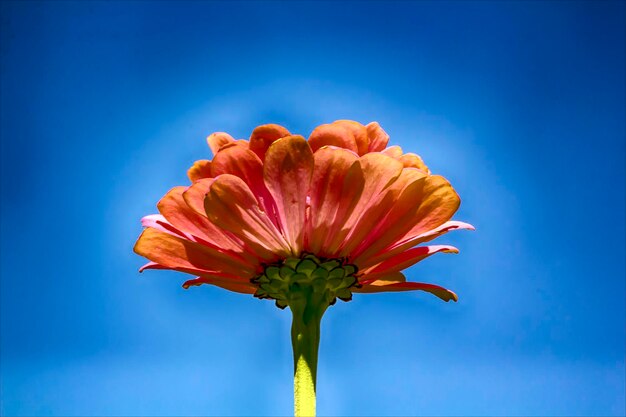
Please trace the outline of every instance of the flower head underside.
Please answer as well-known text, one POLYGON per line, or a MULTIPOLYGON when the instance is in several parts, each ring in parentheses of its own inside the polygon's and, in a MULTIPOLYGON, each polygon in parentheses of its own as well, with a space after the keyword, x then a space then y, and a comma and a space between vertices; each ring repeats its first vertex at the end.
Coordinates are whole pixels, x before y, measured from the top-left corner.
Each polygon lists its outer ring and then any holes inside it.
POLYGON ((454 229, 473 229, 470 224, 451 220, 460 203, 459 197, 445 178, 432 174, 418 155, 404 152, 397 146, 387 147, 389 137, 376 122, 365 125, 351 121, 338 121, 317 127, 307 139, 291 133, 281 126, 269 124, 257 127, 248 140, 236 140, 226 133, 214 133, 206 139, 214 155, 213 160, 199 160, 187 171, 192 185, 174 187, 158 203, 159 214, 143 217, 142 222, 146 228, 135 245, 135 252, 151 260, 142 269, 169 269, 196 275, 183 286, 210 284, 229 290, 275 300, 279 307, 285 307, 303 285, 315 288, 332 304, 336 298, 347 300, 355 293, 418 290, 429 292, 446 301, 458 299, 453 292, 437 285, 407 281, 401 271, 436 253, 458 253, 454 246, 425 244, 454 229))

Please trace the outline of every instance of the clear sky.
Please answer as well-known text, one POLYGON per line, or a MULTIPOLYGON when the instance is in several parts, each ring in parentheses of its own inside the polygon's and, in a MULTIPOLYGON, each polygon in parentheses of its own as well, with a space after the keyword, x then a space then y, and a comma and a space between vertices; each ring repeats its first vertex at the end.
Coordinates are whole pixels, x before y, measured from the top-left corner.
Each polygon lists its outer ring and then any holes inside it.
POLYGON ((206 286, 182 290, 185 274, 163 271, 136 272, 144 260, 131 252, 143 215, 155 213, 157 200, 174 185, 187 184, 185 172, 194 160, 211 158, 204 137, 217 130, 246 138, 256 125, 273 122, 306 136, 316 125, 342 118, 380 122, 395 143, 422 156, 434 172, 448 177, 464 201, 455 219, 473 223, 478 231, 451 233, 439 241, 460 247, 460 255, 438 255, 408 270, 408 279, 444 285, 458 293, 460 302, 447 304, 426 293, 361 295, 331 308, 323 320, 318 389, 319 415, 625 415, 625 364, 625 11, 623 2, 594 1, 516 2, 200 2, 6 2, 1 3, 1 414, 6 415, 289 415, 292 411, 292 369, 288 311, 277 310, 272 303, 206 286))

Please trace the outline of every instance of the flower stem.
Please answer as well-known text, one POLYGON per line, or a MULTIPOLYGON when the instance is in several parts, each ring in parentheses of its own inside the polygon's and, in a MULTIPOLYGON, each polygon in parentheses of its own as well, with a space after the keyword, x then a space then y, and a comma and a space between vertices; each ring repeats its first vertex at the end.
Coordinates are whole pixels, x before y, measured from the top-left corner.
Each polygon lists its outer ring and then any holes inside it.
POLYGON ((299 289, 295 298, 291 300, 289 305, 293 315, 291 334, 294 358, 294 416, 299 417, 311 417, 316 415, 316 378, 321 319, 328 305, 324 294, 315 293, 310 285, 299 289))

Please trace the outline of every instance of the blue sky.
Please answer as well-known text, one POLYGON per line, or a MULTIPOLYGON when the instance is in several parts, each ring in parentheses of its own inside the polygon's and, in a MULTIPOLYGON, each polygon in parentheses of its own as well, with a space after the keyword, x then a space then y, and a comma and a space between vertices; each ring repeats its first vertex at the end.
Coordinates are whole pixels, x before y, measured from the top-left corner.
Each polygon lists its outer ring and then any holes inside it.
POLYGON ((143 215, 156 212, 156 201, 173 186, 187 183, 185 171, 194 160, 211 157, 203 138, 215 130, 246 138, 256 125, 274 121, 307 136, 316 125, 343 118, 380 122, 395 143, 421 155, 433 171, 449 179, 464 200, 456 218, 475 224, 477 231, 451 233, 439 241, 460 247, 460 255, 438 255, 408 270, 408 279, 445 285, 459 294, 460 302, 446 304, 425 293, 362 295, 330 308, 323 321, 318 384, 319 415, 625 415, 625 206, 625 11, 623 2, 424 2, 101 2, 54 2, 1 2, 1 344, 1 414, 6 415, 289 415, 292 411, 292 369, 288 314, 267 302, 205 286, 183 291, 184 275, 167 271, 136 272, 144 260, 131 252, 143 215))

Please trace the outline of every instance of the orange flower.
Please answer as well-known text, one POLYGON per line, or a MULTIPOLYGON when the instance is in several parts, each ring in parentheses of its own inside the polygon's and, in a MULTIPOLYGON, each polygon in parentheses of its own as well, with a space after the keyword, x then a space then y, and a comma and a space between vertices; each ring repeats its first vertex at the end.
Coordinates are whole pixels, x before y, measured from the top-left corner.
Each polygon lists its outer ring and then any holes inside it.
POLYGON ((289 307, 293 315, 291 335, 294 357, 294 410, 296 416, 315 416, 316 375, 321 319, 327 308, 338 299, 350 300, 353 293, 420 290, 429 292, 446 301, 458 299, 453 292, 437 285, 405 281, 402 270, 438 252, 457 253, 457 248, 445 245, 421 245, 453 229, 473 229, 470 224, 449 220, 461 204, 458 195, 443 177, 432 175, 419 156, 403 152, 398 146, 387 147, 388 136, 376 122, 364 126, 354 121, 339 121, 315 128, 308 140, 290 133, 283 127, 273 124, 256 127, 249 140, 235 140, 227 133, 214 133, 207 138, 215 158, 198 161, 187 172, 193 185, 172 188, 158 203, 159 214, 145 217, 142 221, 146 228, 135 245, 135 252, 151 260, 142 269, 170 269, 197 275, 183 286, 210 284, 230 290, 275 300, 277 307, 289 307))
POLYGON ((418 154, 403 153, 399 146, 386 147, 389 137, 376 121, 367 125, 345 120, 315 127, 308 140, 292 134, 282 126, 270 124, 256 127, 249 140, 236 140, 226 133, 214 133, 206 139, 215 156, 212 160, 197 161, 187 172, 193 185, 172 188, 157 204, 160 214, 145 217, 142 222, 146 228, 136 243, 134 251, 152 261, 140 269, 168 269, 194 274, 197 278, 185 282, 184 287, 209 283, 235 292, 254 294, 258 297, 274 299, 280 308, 289 305, 289 286, 298 280, 326 286, 330 305, 338 298, 349 300, 353 293, 418 290, 427 291, 446 301, 457 300, 456 293, 436 285, 406 281, 402 270, 436 253, 457 253, 458 249, 447 245, 420 245, 454 229, 474 229, 470 224, 450 220, 461 203, 458 196, 446 179, 431 173, 418 154))

